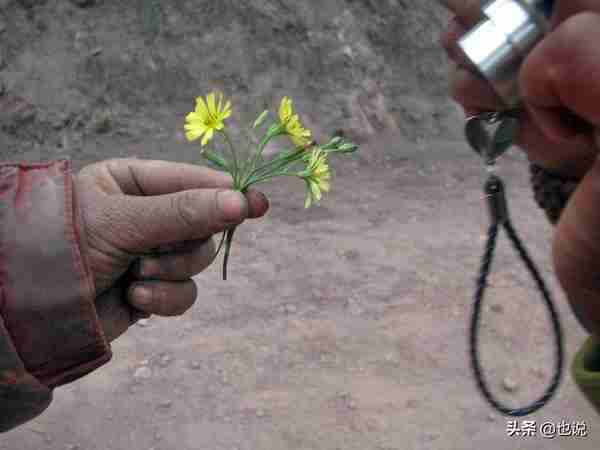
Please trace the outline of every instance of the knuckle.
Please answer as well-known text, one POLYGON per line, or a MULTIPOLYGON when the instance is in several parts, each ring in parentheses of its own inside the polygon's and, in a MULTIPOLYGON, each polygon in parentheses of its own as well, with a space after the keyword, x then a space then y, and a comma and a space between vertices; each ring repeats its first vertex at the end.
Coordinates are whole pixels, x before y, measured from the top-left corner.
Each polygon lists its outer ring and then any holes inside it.
POLYGON ((182 225, 191 229, 198 225, 198 210, 195 200, 189 192, 185 192, 180 195, 174 196, 172 199, 174 209, 178 219, 182 225))

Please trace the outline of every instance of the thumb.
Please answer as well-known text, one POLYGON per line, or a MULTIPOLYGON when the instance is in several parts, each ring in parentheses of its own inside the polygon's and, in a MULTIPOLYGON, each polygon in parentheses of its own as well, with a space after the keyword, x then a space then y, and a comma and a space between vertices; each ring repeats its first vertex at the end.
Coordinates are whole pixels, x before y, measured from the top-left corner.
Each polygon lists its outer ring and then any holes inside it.
POLYGON ((120 248, 133 253, 145 252, 161 245, 191 240, 204 239, 240 223, 248 217, 248 203, 246 197, 239 191, 216 189, 194 189, 163 195, 146 197, 134 196, 123 196, 113 206, 112 216, 118 218, 117 223, 113 222, 111 233, 117 232, 120 248))
POLYGON ((553 241, 553 257, 556 274, 568 298, 574 313, 585 328, 600 335, 600 209, 596 207, 600 201, 600 164, 597 160, 593 167, 588 172, 580 183, 561 216, 553 241))

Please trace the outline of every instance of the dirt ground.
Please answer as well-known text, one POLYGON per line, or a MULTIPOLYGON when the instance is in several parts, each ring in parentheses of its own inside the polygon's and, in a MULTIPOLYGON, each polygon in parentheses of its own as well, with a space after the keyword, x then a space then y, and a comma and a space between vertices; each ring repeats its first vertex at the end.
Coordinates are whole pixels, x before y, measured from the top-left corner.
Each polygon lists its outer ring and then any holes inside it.
MULTIPOLYGON (((436 41, 445 14, 425 2, 390 1, 247 1, 93 2, 83 8, 59 1, 0 1, 0 75, 5 93, 0 98, 2 159, 37 160, 69 156, 79 166, 104 158, 126 156, 195 162, 198 149, 184 142, 181 123, 195 96, 220 85, 248 109, 258 102, 271 103, 289 90, 318 136, 341 129, 362 144, 359 156, 334 162, 334 188, 319 207, 305 211, 303 183, 288 181, 263 186, 272 203, 268 217, 245 224, 237 230, 227 281, 220 280, 220 260, 197 278, 200 294, 196 305, 180 319, 145 319, 113 344, 113 361, 82 380, 56 390, 54 403, 43 416, 1 437, 0 450, 291 450, 548 449, 589 450, 599 448, 598 417, 566 375, 558 396, 544 409, 528 419, 539 421, 586 421, 591 434, 586 440, 566 437, 553 439, 507 437, 507 419, 493 413, 477 392, 468 366, 466 329, 487 220, 481 189, 485 174, 478 160, 459 139, 460 115, 445 96, 445 66, 436 41), (249 37, 253 29, 266 43, 263 64, 250 64, 247 54, 263 55, 249 37), (209 60, 204 67, 190 56, 195 50, 209 60), (358 52, 345 71, 339 68, 351 52, 358 52), (159 22, 153 21, 152 8, 159 8, 159 22)), ((551 376, 550 328, 537 292, 506 238, 501 237, 485 311, 482 358, 492 384, 503 399, 519 405, 540 393, 551 376)), ((585 336, 570 312, 550 269, 551 227, 532 201, 524 155, 514 150, 502 162, 513 220, 551 286, 563 316, 569 361, 585 336)))

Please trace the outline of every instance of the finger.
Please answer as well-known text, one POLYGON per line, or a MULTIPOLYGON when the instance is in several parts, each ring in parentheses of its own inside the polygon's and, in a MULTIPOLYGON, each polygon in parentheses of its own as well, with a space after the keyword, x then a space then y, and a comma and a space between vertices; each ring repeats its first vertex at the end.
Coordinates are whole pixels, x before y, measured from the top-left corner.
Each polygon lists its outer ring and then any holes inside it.
POLYGON ((521 71, 520 80, 522 95, 536 121, 547 134, 557 140, 569 139, 581 133, 581 123, 564 114, 565 108, 587 122, 596 126, 600 125, 600 58, 600 49, 597 44, 600 40, 600 14, 592 13, 581 13, 568 19, 536 46, 526 60, 521 71))
POLYGON ((482 0, 440 0, 440 2, 448 9, 457 16, 460 21, 465 27, 470 28, 481 20, 482 16, 481 8, 482 4, 482 0))
POLYGON ((268 200, 264 194, 259 191, 253 189, 249 189, 246 193, 246 197, 248 202, 248 218, 257 218, 261 217, 265 215, 269 208, 269 204, 268 200))
POLYGON ((580 13, 587 12, 591 12, 600 13, 600 2, 597 0, 560 0, 555 3, 555 5, 551 21, 551 28, 554 29, 571 17, 580 13))
POLYGON ((565 291, 575 313, 583 324, 590 332, 600 333, 600 303, 598 294, 600 290, 600 279, 598 275, 600 268, 597 262, 600 261, 600 210, 597 206, 600 196, 600 163, 598 161, 579 184, 577 189, 570 199, 567 207, 563 212, 556 230, 553 246, 553 255, 554 265, 558 279, 565 291))
POLYGON ((140 258, 136 271, 139 278, 144 279, 151 279, 169 281, 184 281, 203 271, 213 262, 215 255, 216 248, 213 239, 190 242, 179 251, 159 256, 148 256, 140 258))
POLYGON ((449 24, 448 28, 444 34, 440 37, 440 43, 445 50, 450 60, 459 66, 472 70, 475 70, 473 63, 468 59, 458 44, 459 40, 468 32, 467 28, 462 25, 456 16, 449 24))
POLYGON ((127 196, 115 199, 109 208, 107 222, 112 226, 114 238, 118 239, 120 247, 129 252, 137 253, 146 252, 158 246, 175 242, 205 239, 213 235, 240 223, 248 217, 248 202, 245 196, 237 191, 203 189, 193 190, 158 196, 148 197, 127 196))
POLYGON ((502 101, 488 82, 468 70, 461 67, 454 67, 452 71, 451 80, 452 98, 467 110, 489 111, 501 109, 505 106, 502 101))
POLYGON ((547 137, 527 112, 522 112, 519 118, 520 124, 516 144, 525 151, 530 161, 534 162, 549 170, 553 170, 560 174, 578 179, 582 178, 592 165, 595 159, 597 152, 594 146, 590 146, 585 139, 573 139, 568 142, 559 144, 560 151, 555 151, 558 145, 547 137))
POLYGON ((197 165, 156 160, 148 160, 128 158, 107 161, 106 168, 125 194, 150 196, 168 194, 193 189, 216 188, 232 188, 232 179, 229 174, 213 170, 209 168, 197 165))
POLYGON ((178 282, 156 281, 135 282, 128 291, 128 300, 133 307, 149 314, 153 314, 163 316, 174 316, 181 315, 193 305, 197 296, 197 288, 193 280, 187 280, 178 282))

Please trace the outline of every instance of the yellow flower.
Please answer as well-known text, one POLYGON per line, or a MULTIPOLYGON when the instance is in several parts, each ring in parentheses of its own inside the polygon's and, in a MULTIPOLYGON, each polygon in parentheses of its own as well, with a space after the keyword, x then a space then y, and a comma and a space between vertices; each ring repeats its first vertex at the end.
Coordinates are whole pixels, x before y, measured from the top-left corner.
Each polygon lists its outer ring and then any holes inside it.
POLYGON ((203 136, 201 143, 202 146, 206 145, 212 138, 215 131, 221 131, 224 127, 224 120, 231 115, 231 104, 230 100, 223 104, 223 93, 214 91, 207 96, 206 101, 201 97, 197 97, 195 111, 190 113, 186 116, 186 125, 185 123, 186 136, 189 141, 193 141, 203 136))
POLYGON ((295 145, 299 147, 304 147, 309 145, 312 141, 311 131, 303 127, 297 114, 294 115, 292 99, 286 96, 282 99, 279 110, 279 116, 281 124, 284 126, 286 134, 290 136, 295 145))
POLYGON ((329 192, 331 175, 327 160, 327 154, 318 148, 310 154, 310 158, 306 169, 298 175, 307 182, 307 194, 305 202, 305 208, 309 208, 313 202, 317 202, 321 200, 322 196, 322 192, 329 192))

